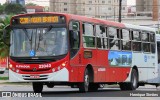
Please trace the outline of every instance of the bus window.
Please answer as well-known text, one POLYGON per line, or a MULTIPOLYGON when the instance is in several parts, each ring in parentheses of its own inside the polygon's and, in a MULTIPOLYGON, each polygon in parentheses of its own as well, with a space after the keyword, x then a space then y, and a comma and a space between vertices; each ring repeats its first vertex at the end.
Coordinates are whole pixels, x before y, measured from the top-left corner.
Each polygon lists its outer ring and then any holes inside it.
POLYGON ((151 43, 151 52, 154 53, 155 53, 155 43, 151 43))
POLYGON ((150 35, 150 42, 155 42, 155 36, 152 32, 150 35))
POLYGON ((92 24, 87 23, 83 23, 83 43, 84 47, 95 47, 95 41, 94 28, 92 24))
POLYGON ((131 41, 123 41, 122 44, 122 50, 131 50, 131 41))
POLYGON ((79 33, 80 35, 79 28, 79 22, 75 21, 71 21, 73 22, 70 22, 70 30, 69 28, 70 36, 70 46, 71 54, 71 58, 75 56, 77 53, 79 49, 80 45, 80 37, 79 33))
POLYGON ((141 41, 141 39, 140 32, 138 31, 132 31, 132 37, 133 35, 132 40, 137 41, 141 41))
POLYGON ((143 52, 150 52, 150 43, 143 43, 143 52))
POLYGON ((142 35, 142 41, 149 42, 149 33, 147 33, 143 32, 142 35))
POLYGON ((141 42, 132 42, 132 47, 133 51, 141 51, 141 42))
POLYGON ((113 28, 114 27, 110 27, 108 28, 109 42, 109 46, 111 50, 120 50, 120 40, 119 29, 113 28))
POLYGON ((126 40, 130 40, 130 31, 126 29, 122 29, 122 37, 121 35, 122 39, 126 40))
POLYGON ((131 44, 130 31, 126 29, 122 29, 121 33, 122 31, 121 35, 122 39, 122 50, 131 50, 131 44))
POLYGON ((154 53, 155 53, 155 37, 154 33, 151 33, 150 36, 151 48, 151 52, 154 53))
POLYGON ((100 48, 107 49, 108 47, 108 46, 107 43, 108 45, 107 39, 108 41, 107 36, 106 28, 102 26, 98 25, 96 25, 96 33, 97 43, 97 47, 100 48))
POLYGON ((143 52, 150 52, 151 50, 150 51, 151 47, 150 49, 149 37, 149 33, 145 32, 142 32, 142 36, 141 34, 142 40, 143 52))

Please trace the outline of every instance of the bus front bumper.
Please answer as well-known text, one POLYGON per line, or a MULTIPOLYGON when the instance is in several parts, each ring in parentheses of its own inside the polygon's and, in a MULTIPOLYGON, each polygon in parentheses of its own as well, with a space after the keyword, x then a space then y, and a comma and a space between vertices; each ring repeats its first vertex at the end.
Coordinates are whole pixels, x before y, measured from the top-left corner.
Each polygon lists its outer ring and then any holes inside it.
POLYGON ((69 80, 69 71, 65 68, 64 68, 59 71, 51 73, 44 74, 34 75, 30 74, 32 75, 28 74, 21 74, 14 72, 13 71, 9 69, 9 81, 12 82, 68 82, 69 80))

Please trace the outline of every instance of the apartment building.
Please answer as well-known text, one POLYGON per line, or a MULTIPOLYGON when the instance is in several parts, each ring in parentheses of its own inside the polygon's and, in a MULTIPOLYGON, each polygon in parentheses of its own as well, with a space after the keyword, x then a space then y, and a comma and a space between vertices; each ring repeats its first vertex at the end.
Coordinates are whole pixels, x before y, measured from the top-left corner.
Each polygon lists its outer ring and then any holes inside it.
MULTIPOLYGON (((155 0, 136 0, 136 8, 137 12, 152 12, 153 8, 153 1, 155 0)), ((155 1, 159 3, 156 5, 160 5, 160 1, 158 0, 155 1)), ((159 9, 160 11, 160 7, 158 7, 159 9)))
MULTIPOLYGON (((68 13, 80 15, 92 17, 102 18, 106 19, 111 17, 115 17, 116 18, 118 16, 119 12, 119 0, 50 0, 50 11, 53 12, 57 12, 68 13)), ((122 17, 124 14, 124 16, 126 15, 128 10, 127 9, 127 0, 122 0, 122 17)))

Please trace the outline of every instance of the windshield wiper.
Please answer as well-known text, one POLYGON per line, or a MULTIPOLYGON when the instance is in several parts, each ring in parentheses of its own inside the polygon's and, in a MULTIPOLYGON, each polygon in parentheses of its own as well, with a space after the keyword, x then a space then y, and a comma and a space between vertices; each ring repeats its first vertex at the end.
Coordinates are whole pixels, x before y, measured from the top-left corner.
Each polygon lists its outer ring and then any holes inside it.
POLYGON ((36 51, 39 49, 40 41, 44 40, 43 39, 43 36, 49 33, 49 31, 53 28, 51 24, 44 35, 42 32, 41 32, 38 38, 39 39, 36 51))
POLYGON ((32 40, 33 32, 32 30, 31 39, 29 38, 27 30, 24 28, 23 29, 23 30, 30 43, 31 49, 32 51, 32 40))

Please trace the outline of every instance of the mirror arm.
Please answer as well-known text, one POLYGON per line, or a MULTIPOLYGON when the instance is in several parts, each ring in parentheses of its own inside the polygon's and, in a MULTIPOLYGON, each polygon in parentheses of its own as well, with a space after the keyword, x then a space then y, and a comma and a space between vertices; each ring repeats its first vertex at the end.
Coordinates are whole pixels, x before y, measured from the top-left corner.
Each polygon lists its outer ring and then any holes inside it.
POLYGON ((3 35, 2 39, 5 45, 10 46, 10 44, 7 44, 5 40, 7 32, 6 29, 7 31, 10 27, 10 25, 7 25, 7 26, 3 28, 3 35))

